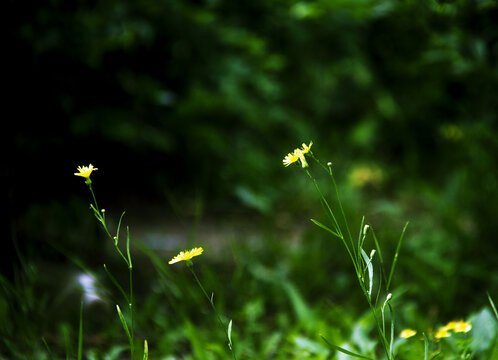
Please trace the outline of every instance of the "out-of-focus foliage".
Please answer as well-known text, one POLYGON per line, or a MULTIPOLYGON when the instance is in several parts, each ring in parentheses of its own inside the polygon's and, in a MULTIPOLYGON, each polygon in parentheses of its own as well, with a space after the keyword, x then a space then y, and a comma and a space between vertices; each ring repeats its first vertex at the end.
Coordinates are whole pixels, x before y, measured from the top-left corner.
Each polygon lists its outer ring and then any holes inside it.
POLYGON ((496 146, 492 136, 496 120, 497 46, 496 3, 488 1, 316 1, 312 2, 280 1, 204 1, 145 1, 67 2, 52 0, 29 7, 13 4, 11 65, 14 71, 11 94, 19 107, 16 113, 14 144, 27 156, 34 156, 42 146, 50 146, 68 160, 89 158, 137 168, 122 177, 143 177, 160 192, 162 181, 172 186, 201 183, 213 194, 224 197, 235 195, 251 204, 264 211, 273 208, 281 195, 270 181, 283 173, 277 163, 293 144, 311 139, 334 160, 341 163, 365 159, 388 165, 395 183, 403 179, 445 181, 448 174, 465 172, 467 182, 478 176, 482 191, 493 192, 496 146))

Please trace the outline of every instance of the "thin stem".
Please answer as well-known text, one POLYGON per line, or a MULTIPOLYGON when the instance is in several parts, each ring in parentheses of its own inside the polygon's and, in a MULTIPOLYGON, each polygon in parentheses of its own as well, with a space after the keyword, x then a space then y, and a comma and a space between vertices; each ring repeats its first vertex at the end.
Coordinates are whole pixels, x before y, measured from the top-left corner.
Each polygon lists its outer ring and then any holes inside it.
POLYGON ((132 272, 132 268, 130 265, 129 270, 129 283, 130 287, 129 304, 130 315, 131 329, 130 331, 131 335, 130 345, 131 347, 131 359, 133 359, 134 349, 134 319, 133 298, 133 287, 132 272))
MULTIPOLYGON (((350 231, 347 219, 343 208, 341 199, 340 198, 338 187, 334 178, 332 169, 333 168, 329 167, 329 174, 332 180, 336 194, 336 195, 341 212, 348 234, 351 244, 353 248, 353 254, 354 252, 354 245, 352 235, 350 231)), ((359 254, 355 254, 358 258, 359 260, 359 254)))
MULTIPOLYGON (((224 325, 211 297, 210 298, 205 289, 198 278, 193 268, 193 264, 191 261, 187 261, 187 266, 193 275, 198 285, 202 291, 202 292, 210 304, 212 308, 215 313, 219 323, 223 330, 225 330, 225 325, 224 325)), ((229 347, 233 357, 236 360, 236 356, 233 347, 229 347)), ((229 344, 231 344, 231 340, 229 336, 228 337, 228 332, 224 332, 226 333, 229 344)))
POLYGON ((306 173, 310 178, 311 179, 316 190, 319 194, 321 198, 322 205, 327 209, 329 215, 333 221, 336 229, 336 231, 341 237, 344 241, 344 237, 339 224, 331 208, 320 189, 315 179, 308 170, 306 168, 304 169, 306 173))
POLYGON ((92 187, 91 182, 89 183, 87 183, 89 188, 92 195, 95 206, 96 209, 99 214, 100 214, 100 212, 97 202, 94 192, 92 187))
POLYGON ((360 275, 359 263, 355 260, 356 256, 354 245, 352 247, 353 254, 347 244, 343 234, 340 228, 340 226, 331 208, 320 189, 316 181, 306 167, 305 171, 312 181, 316 190, 320 196, 322 204, 328 211, 328 213, 335 225, 337 233, 339 234, 339 237, 342 241, 351 259, 358 277, 360 275))
MULTIPOLYGON (((383 320, 381 324, 376 312, 376 310, 372 302, 367 289, 366 289, 362 279, 361 262, 360 253, 364 243, 366 234, 363 233, 363 227, 360 231, 358 242, 358 249, 356 249, 353 238, 351 234, 343 206, 341 201, 337 184, 330 166, 328 168, 324 166, 315 158, 315 159, 329 174, 332 181, 343 220, 345 226, 348 234, 350 245, 348 245, 340 228, 340 226, 332 210, 320 189, 316 181, 306 167, 304 170, 311 179, 316 190, 320 196, 322 204, 330 216, 343 243, 346 248, 354 266, 360 287, 363 292, 375 321, 382 344, 388 360, 392 360, 393 358, 388 342, 385 335, 385 324, 383 320)), ((382 317, 384 317, 383 310, 382 308, 382 317)), ((364 223, 362 219, 362 228, 364 223)), ((378 248, 378 244, 376 240, 376 244, 378 248)), ((379 250, 379 254, 381 257, 380 250, 379 250)))
POLYGON ((132 268, 131 263, 130 261, 129 270, 129 284, 130 288, 129 303, 130 316, 131 328, 131 352, 133 358, 134 348, 134 311, 133 290, 133 285, 132 268))
POLYGON ((92 187, 90 178, 86 183, 88 186, 94 202, 91 206, 97 219, 100 221, 107 235, 113 242, 116 250, 127 265, 129 270, 129 298, 114 277, 108 272, 104 263, 104 267, 110 278, 120 290, 123 294, 125 299, 128 303, 130 314, 131 330, 129 334, 130 348, 130 358, 133 360, 134 354, 134 322, 133 299, 133 287, 132 264, 130 249, 130 244, 129 227, 127 227, 127 242, 126 247, 127 255, 126 257, 118 246, 119 238, 119 233, 122 219, 125 213, 125 212, 122 213, 119 220, 116 236, 113 237, 110 233, 107 226, 103 212, 99 209, 95 194, 92 187))

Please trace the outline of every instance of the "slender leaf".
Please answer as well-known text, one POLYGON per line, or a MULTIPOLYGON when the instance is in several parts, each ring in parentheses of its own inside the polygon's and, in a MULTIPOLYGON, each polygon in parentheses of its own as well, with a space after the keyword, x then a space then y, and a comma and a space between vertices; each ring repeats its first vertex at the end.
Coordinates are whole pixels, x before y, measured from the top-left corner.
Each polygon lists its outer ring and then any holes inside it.
POLYGON ((356 353, 346 349, 330 343, 325 337, 321 336, 321 337, 325 342, 327 345, 333 349, 348 355, 351 356, 359 358, 373 360, 372 358, 356 353))
POLYGON ((231 351, 232 349, 232 341, 231 337, 232 329, 232 321, 231 319, 228 325, 228 328, 227 333, 229 344, 228 344, 231 351))
POLYGON ((121 215, 118 223, 117 228, 115 239, 115 244, 117 245, 119 239, 119 235, 121 226, 122 220, 125 214, 125 211, 123 211, 121 215))
POLYGON ((148 360, 148 344, 147 340, 144 340, 144 351, 143 360, 148 360))
POLYGON ((397 245, 396 251, 394 256, 393 261, 388 279, 387 280, 386 291, 389 291, 390 286, 392 278, 397 261, 401 246, 404 235, 409 222, 407 222, 404 227, 403 229, 397 245))
POLYGON ((332 230, 328 227, 325 225, 314 219, 310 219, 314 224, 329 232, 335 236, 342 239, 342 238, 339 234, 332 230))
POLYGON ((127 257, 128 259, 127 264, 130 270, 131 268, 132 270, 132 265, 130 249, 130 237, 129 228, 127 225, 127 234, 126 241, 127 257))
POLYGON ((50 347, 47 342, 45 338, 46 337, 43 337, 41 338, 43 343, 47 350, 49 354, 49 355, 53 355, 52 354, 50 347))
POLYGON ((487 295, 487 296, 491 306, 498 321, 498 312, 494 303, 490 295, 489 294, 488 292, 487 295))
POLYGON ((371 299, 371 296, 373 284, 373 266, 372 261, 363 249, 359 249, 361 250, 361 254, 366 264, 366 269, 368 270, 369 280, 369 288, 368 292, 369 300, 371 299))
POLYGON ((124 316, 121 311, 119 305, 116 305, 117 312, 123 327, 130 342, 132 341, 131 334, 129 330, 128 326, 124 317, 124 316))

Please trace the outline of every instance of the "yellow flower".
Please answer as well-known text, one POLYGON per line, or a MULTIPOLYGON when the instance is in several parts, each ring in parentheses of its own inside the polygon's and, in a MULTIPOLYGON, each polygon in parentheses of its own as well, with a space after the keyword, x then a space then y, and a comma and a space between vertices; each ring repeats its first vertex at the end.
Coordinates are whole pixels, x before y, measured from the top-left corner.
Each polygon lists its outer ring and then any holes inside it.
POLYGON ((417 332, 411 329, 405 329, 400 333, 400 337, 405 338, 409 338, 415 335, 416 335, 417 332))
POLYGON ((191 259, 196 256, 200 255, 204 252, 202 247, 197 247, 199 248, 194 248, 188 251, 182 251, 176 256, 171 260, 170 259, 169 264, 173 264, 180 261, 187 261, 191 259))
POLYGON ((92 164, 88 165, 90 166, 78 166, 77 170, 79 171, 78 173, 74 173, 74 175, 83 177, 88 179, 93 171, 96 170, 98 170, 98 168, 94 168, 92 164))
POLYGON ((313 143, 312 140, 309 145, 306 145, 304 142, 302 145, 302 150, 301 150, 303 154, 305 154, 309 152, 311 147, 313 143))
POLYGON ((288 166, 293 163, 299 160, 299 153, 296 149, 293 153, 289 153, 283 160, 283 164, 284 166, 288 166))
POLYGON ((455 321, 449 322, 446 326, 447 328, 456 332, 465 332, 463 333, 469 332, 472 328, 472 324, 471 326, 470 322, 465 322, 462 320, 458 320, 460 321, 455 321))
POLYGON ((450 329, 446 326, 445 326, 441 328, 436 332, 435 337, 437 339, 445 338, 451 336, 451 334, 449 331, 450 329))
POLYGON ((283 164, 284 166, 288 166, 293 163, 299 160, 301 161, 301 164, 303 168, 309 167, 308 166, 308 164, 306 160, 304 155, 309 152, 312 145, 311 141, 309 145, 306 145, 304 142, 302 145, 302 149, 298 148, 293 151, 293 153, 289 153, 283 160, 283 164))

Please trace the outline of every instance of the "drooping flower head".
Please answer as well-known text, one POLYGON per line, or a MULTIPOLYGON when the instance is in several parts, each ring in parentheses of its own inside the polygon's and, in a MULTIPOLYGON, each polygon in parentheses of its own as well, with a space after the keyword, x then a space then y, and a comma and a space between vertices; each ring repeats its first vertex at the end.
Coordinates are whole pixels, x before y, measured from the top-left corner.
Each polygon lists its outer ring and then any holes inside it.
POLYGON ((204 252, 202 247, 197 247, 199 248, 194 248, 188 251, 187 250, 183 251, 182 251, 172 259, 169 262, 169 264, 173 264, 178 262, 181 261, 187 261, 191 259, 196 256, 200 255, 204 252))
POLYGON ((309 145, 306 145, 304 142, 302 145, 302 149, 300 148, 295 149, 292 153, 287 154, 285 158, 283 160, 283 164, 284 166, 288 166, 293 163, 298 161, 299 159, 301 162, 302 168, 304 168, 308 167, 308 164, 306 160, 304 155, 309 152, 312 145, 311 141, 309 145))
POLYGON ((309 145, 307 145, 304 143, 302 143, 302 153, 305 154, 309 152, 313 143, 311 140, 309 145))
POLYGON ((74 175, 83 177, 87 179, 88 179, 93 171, 98 170, 98 168, 96 168, 91 164, 88 166, 78 166, 77 171, 78 169, 78 173, 74 173, 74 175))
POLYGON ((299 156, 295 151, 292 153, 287 154, 283 160, 283 164, 284 166, 288 166, 295 162, 299 160, 299 156))
POLYGON ((409 329, 405 329, 400 333, 400 337, 403 338, 409 338, 415 335, 416 335, 417 332, 415 330, 409 329))

